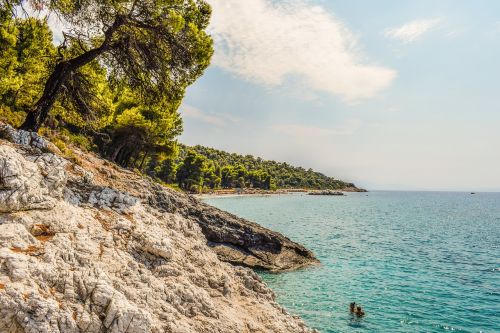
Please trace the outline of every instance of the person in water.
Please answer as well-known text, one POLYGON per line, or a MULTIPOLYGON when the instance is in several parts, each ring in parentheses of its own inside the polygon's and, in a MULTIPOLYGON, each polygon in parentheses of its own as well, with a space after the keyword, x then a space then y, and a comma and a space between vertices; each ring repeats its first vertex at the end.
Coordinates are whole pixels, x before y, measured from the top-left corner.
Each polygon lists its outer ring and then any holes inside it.
POLYGON ((365 314, 361 306, 355 304, 357 303, 353 302, 349 304, 350 313, 355 314, 359 317, 363 317, 365 314))
POLYGON ((355 313, 358 317, 362 317, 366 314, 365 313, 361 307, 362 306, 357 306, 356 309, 355 313))

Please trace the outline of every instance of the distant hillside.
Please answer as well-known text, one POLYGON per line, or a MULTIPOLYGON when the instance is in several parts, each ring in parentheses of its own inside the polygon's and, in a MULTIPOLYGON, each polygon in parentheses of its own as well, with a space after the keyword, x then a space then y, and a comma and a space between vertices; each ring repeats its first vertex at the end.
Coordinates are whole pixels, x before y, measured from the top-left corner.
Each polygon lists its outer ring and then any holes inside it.
POLYGON ((175 163, 179 165, 176 175, 180 186, 188 189, 193 184, 193 180, 184 183, 184 179, 189 179, 189 173, 199 177, 200 172, 195 170, 197 165, 205 167, 205 174, 208 174, 208 180, 203 182, 211 188, 243 188, 276 189, 287 189, 298 188, 307 189, 358 190, 354 184, 345 182, 312 170, 294 166, 284 162, 278 162, 248 155, 240 155, 198 145, 191 147, 182 144, 178 146, 180 150, 175 163))

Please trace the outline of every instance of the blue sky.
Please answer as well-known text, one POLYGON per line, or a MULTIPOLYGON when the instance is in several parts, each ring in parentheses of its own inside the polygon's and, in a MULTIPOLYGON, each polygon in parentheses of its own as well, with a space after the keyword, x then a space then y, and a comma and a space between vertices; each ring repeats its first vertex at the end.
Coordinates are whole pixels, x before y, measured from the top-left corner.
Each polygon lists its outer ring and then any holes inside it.
POLYGON ((198 144, 314 168, 328 175, 350 181, 369 189, 500 191, 500 42, 500 1, 412 1, 248 0, 242 1, 210 0, 214 11, 210 31, 215 41, 215 54, 212 64, 203 77, 188 89, 182 109, 185 129, 180 141, 191 145, 198 144))

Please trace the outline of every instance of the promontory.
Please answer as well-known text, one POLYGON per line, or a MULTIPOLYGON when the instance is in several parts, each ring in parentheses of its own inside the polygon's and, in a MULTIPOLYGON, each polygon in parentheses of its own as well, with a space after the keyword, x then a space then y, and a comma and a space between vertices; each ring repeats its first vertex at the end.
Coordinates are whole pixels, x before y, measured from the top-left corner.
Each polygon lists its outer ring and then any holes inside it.
POLYGON ((274 294, 251 268, 257 268, 276 272, 304 267, 319 262, 310 251, 280 234, 202 203, 193 197, 164 187, 132 171, 123 169, 92 154, 75 149, 71 158, 63 156, 56 147, 35 133, 15 130, 7 125, 0 125, 0 332, 205 332, 313 332, 301 319, 290 314, 276 302, 274 294))

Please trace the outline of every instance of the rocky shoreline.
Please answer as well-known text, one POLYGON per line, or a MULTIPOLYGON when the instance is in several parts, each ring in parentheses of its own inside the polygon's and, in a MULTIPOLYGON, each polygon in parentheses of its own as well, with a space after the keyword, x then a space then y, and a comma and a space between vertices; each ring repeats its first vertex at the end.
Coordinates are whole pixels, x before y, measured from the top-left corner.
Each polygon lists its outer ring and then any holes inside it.
POLYGON ((312 195, 327 196, 343 196, 344 194, 343 192, 339 191, 324 190, 320 190, 318 191, 312 191, 308 193, 308 195, 312 195))
POLYGON ((61 156, 56 147, 34 133, 15 130, 0 123, 0 332, 262 332, 313 332, 297 317, 291 315, 276 303, 274 294, 249 267, 277 272, 300 268, 319 263, 310 251, 280 234, 207 205, 192 196, 173 191, 135 173, 118 167, 94 155, 75 150, 71 161, 61 156))
POLYGON ((290 189, 267 190, 259 189, 229 189, 215 190, 207 193, 195 194, 194 196, 198 198, 206 198, 224 196, 256 196, 279 195, 283 195, 297 193, 328 193, 333 192, 337 193, 350 192, 367 192, 367 190, 355 187, 347 187, 337 190, 313 190, 304 188, 290 189))

